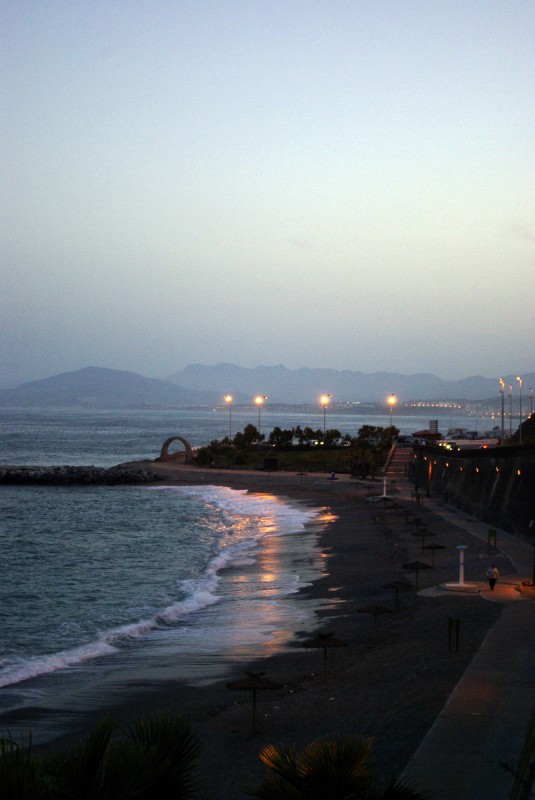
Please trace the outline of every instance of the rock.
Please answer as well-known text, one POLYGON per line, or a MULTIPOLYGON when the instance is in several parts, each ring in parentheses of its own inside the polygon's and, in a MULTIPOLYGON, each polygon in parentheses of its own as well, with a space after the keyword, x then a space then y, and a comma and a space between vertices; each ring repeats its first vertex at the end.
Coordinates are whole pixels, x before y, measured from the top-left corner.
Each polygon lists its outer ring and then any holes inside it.
POLYGON ((0 472, 0 484, 41 485, 117 485, 128 484, 132 485, 152 483, 162 480, 148 469, 131 469, 120 467, 105 468, 92 466, 75 466, 63 465, 61 466, 4 466, 0 472))

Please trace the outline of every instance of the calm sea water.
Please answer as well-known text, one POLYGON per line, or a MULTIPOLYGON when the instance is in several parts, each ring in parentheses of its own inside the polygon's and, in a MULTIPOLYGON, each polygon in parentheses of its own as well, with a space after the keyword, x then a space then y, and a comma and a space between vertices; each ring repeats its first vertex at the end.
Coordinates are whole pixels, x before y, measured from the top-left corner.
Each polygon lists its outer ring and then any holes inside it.
MULTIPOLYGON (((250 423, 258 427, 258 414, 256 410, 233 410, 230 420, 227 409, 209 410, 151 411, 54 411, 0 410, 0 464, 57 464, 111 466, 123 462, 157 457, 163 443, 169 436, 178 435, 187 439, 193 447, 205 445, 214 439, 221 439, 228 435, 230 426, 233 435, 250 423)), ((286 429, 298 426, 323 429, 323 414, 271 413, 267 409, 262 412, 260 428, 266 435, 276 426, 286 429)), ((328 413, 326 419, 327 428, 338 428, 342 434, 356 435, 360 427, 366 424, 388 426, 388 417, 347 415, 328 413)), ((393 421, 403 435, 428 427, 427 416, 400 416, 393 421)), ((459 416, 440 417, 440 430, 445 431, 450 427, 477 427, 473 419, 459 416)))
MULTIPOLYGON (((295 596, 300 588, 322 576, 325 565, 317 547, 322 510, 286 503, 273 496, 207 485, 182 487, 50 487, 0 486, 0 713, 31 704, 47 705, 47 692, 60 681, 77 680, 79 685, 127 667, 136 676, 136 665, 151 663, 155 680, 167 657, 173 660, 173 674, 190 683, 202 684, 223 676, 232 661, 259 657, 288 646, 296 630, 312 630, 316 623, 315 605, 295 596)), ((164 440, 171 435, 181 435, 197 446, 228 434, 229 416, 223 411, 108 411, 30 411, 13 409, 0 411, 0 464, 60 464, 105 466, 157 456, 164 440)), ((263 430, 300 425, 323 426, 321 416, 265 415, 262 419, 263 430)), ((388 424, 376 418, 338 416, 329 414, 328 425, 353 434, 362 424, 388 424)), ((255 412, 233 412, 234 431, 258 421, 255 412)), ((405 418, 400 426, 407 433, 424 426, 421 418, 405 418)))

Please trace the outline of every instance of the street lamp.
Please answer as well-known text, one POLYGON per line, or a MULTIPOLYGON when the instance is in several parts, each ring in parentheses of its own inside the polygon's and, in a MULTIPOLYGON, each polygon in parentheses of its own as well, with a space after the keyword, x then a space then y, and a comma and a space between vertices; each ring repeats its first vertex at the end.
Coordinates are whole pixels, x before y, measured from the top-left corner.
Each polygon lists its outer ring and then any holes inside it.
POLYGON ((530 418, 533 414, 533 388, 530 388, 529 390, 530 406, 530 418))
POLYGON ((258 431, 260 435, 261 427, 261 410, 263 403, 267 400, 267 396, 261 396, 259 395, 255 397, 255 403, 257 404, 258 408, 258 431))
POLYGON ((323 406, 323 422, 324 420, 323 429, 323 433, 325 438, 326 430, 326 408, 330 401, 332 396, 331 394, 321 395, 320 401, 323 406))
POLYGON ((516 377, 517 381, 519 381, 519 444, 522 445, 522 378, 519 376, 516 377))
POLYGON ((393 413, 393 406, 397 403, 397 399, 395 394, 391 394, 388 398, 388 402, 390 410, 390 427, 392 427, 393 423, 392 417, 393 413))
POLYGON ((232 395, 228 394, 227 394, 223 396, 225 401, 228 405, 229 411, 229 437, 231 440, 232 436, 232 403, 233 399, 232 395))
POLYGON ((501 439, 503 443, 504 437, 504 395, 505 383, 503 378, 499 378, 501 398, 501 439))
POLYGON ((508 384, 509 409, 509 437, 512 437, 512 394, 513 388, 512 384, 508 384))

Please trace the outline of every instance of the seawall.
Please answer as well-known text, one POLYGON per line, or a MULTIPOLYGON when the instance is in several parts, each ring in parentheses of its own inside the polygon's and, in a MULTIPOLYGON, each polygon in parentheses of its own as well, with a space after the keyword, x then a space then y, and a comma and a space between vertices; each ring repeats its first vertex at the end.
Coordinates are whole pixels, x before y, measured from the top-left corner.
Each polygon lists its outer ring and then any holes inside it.
POLYGON ((415 449, 409 473, 417 489, 427 496, 437 497, 490 524, 519 535, 535 534, 535 449, 534 445, 473 450, 457 450, 445 451, 442 446, 426 445, 415 449))

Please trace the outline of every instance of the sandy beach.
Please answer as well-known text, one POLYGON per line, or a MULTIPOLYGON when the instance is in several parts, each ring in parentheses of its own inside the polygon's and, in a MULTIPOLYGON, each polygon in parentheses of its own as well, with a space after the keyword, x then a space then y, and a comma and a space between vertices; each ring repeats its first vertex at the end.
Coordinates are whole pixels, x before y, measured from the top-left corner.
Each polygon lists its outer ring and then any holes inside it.
MULTIPOLYGON (((245 799, 245 787, 258 781, 263 769, 257 754, 267 742, 301 747, 315 738, 334 732, 356 732, 373 737, 372 765, 384 779, 399 775, 424 737, 486 635, 501 614, 503 605, 485 600, 484 593, 466 594, 438 591, 431 588, 458 578, 458 545, 467 544, 465 567, 467 579, 483 581, 488 559, 482 542, 408 499, 397 502, 370 502, 370 493, 382 493, 382 483, 358 484, 344 476, 333 482, 326 476, 307 476, 281 473, 205 472, 166 464, 152 466, 171 482, 218 483, 254 491, 275 493, 289 500, 324 508, 327 521, 320 540, 325 563, 325 576, 302 591, 303 598, 336 599, 327 610, 319 611, 321 629, 347 644, 327 651, 327 671, 324 675, 323 650, 302 647, 311 632, 295 631, 295 648, 248 666, 281 685, 281 689, 257 693, 256 729, 252 731, 252 693, 228 690, 226 680, 201 688, 187 687, 172 680, 155 684, 149 673, 109 713, 120 727, 139 716, 160 711, 176 711, 192 721, 202 743, 201 768, 205 778, 205 797, 215 800, 245 799), (415 516, 430 527, 425 544, 443 545, 443 549, 423 550, 415 516), (414 575, 402 566, 418 560, 436 566, 418 572, 418 592, 414 575), (412 587, 397 593, 384 585, 398 580, 412 583, 412 587), (450 632, 450 619, 459 620, 459 643, 450 632), (388 610, 376 613, 361 610, 376 605, 388 610)), ((92 721, 91 715, 80 721, 79 732, 84 733, 92 721)), ((244 664, 240 664, 231 680, 245 677, 244 664)), ((501 570, 515 572, 502 556, 501 570)))

